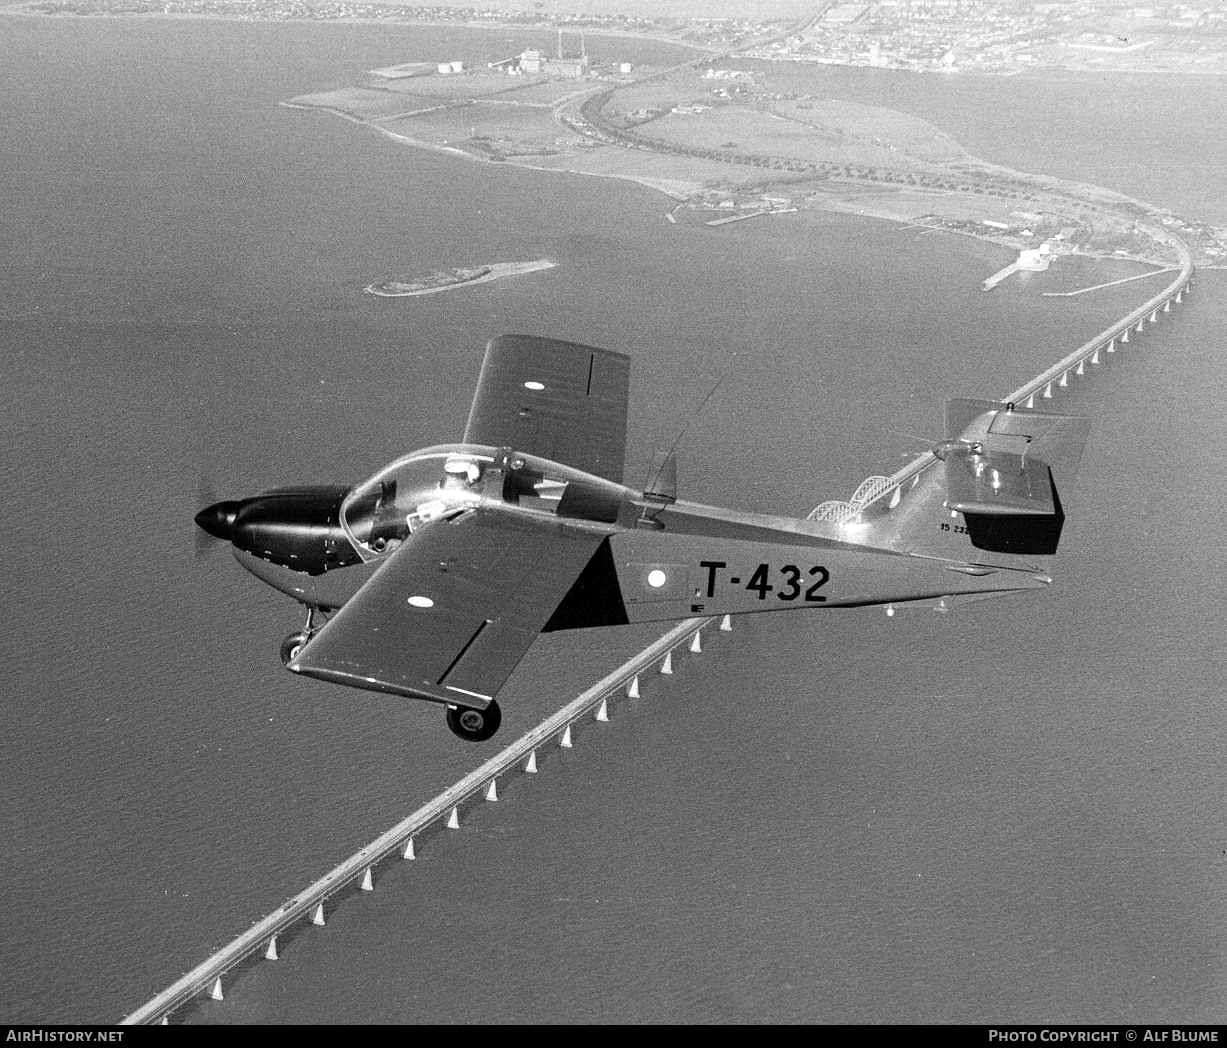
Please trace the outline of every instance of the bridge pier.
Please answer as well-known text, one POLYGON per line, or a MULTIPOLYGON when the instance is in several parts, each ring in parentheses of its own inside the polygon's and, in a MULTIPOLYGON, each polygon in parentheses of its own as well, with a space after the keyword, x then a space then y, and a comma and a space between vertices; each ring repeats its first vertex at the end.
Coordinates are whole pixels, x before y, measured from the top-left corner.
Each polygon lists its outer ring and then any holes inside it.
POLYGON ((1080 360, 1077 368, 1075 372, 1075 376, 1081 376, 1085 374, 1085 358, 1084 360, 1080 360))
POLYGON ((263 955, 264 959, 269 960, 275 960, 279 959, 276 936, 274 935, 269 940, 263 955))
POLYGON ((1151 313, 1150 317, 1150 321, 1152 325, 1158 322, 1158 311, 1157 309, 1151 313))
POLYGON ((1030 395, 1027 399, 1024 406, 1029 409, 1034 408, 1034 395, 1030 395))
MULTIPOLYGON (((1129 336, 1129 330, 1127 329, 1120 335, 1120 341, 1122 345, 1126 344, 1130 341, 1129 336)), ((1113 352, 1113 350, 1110 346, 1109 352, 1113 352)))
POLYGON ((672 658, 672 652, 670 649, 666 654, 664 659, 660 666, 659 673, 663 675, 673 675, 672 658))
POLYGON ((696 631, 692 637, 689 647, 689 652, 697 654, 702 652, 701 632, 696 631))
POLYGON ((628 698, 641 698, 639 676, 637 673, 632 679, 627 689, 626 694, 628 698))
POLYGON ((1053 396, 1052 388, 1053 389, 1051 381, 1049 382, 1046 387, 1042 396, 1043 398, 1047 399, 1051 399, 1053 396))
POLYGON ((595 720, 599 722, 609 722, 607 700, 603 699, 595 715, 595 720))
POLYGON ((1096 365, 1100 363, 1099 348, 1096 348, 1093 353, 1090 359, 1090 364, 1096 365))
POLYGON ((1166 313, 1171 313, 1171 300, 1170 298, 1164 302, 1163 311, 1166 313))
POLYGON ((220 1001, 224 1000, 224 996, 221 977, 217 976, 212 985, 209 994, 210 998, 216 1001, 220 1001))
POLYGON ((535 774, 538 772, 536 751, 534 748, 530 753, 528 760, 523 769, 525 774, 535 774))
POLYGON ((416 859, 414 836, 410 836, 405 843, 402 850, 402 860, 411 861, 416 859))
POLYGON ((1138 321, 1135 329, 1138 333, 1142 333, 1144 329, 1144 318, 1138 321))
POLYGON ((323 903, 321 902, 316 905, 313 911, 310 919, 312 924, 318 926, 323 926, 326 924, 323 903))
POLYGON ((573 743, 571 730, 571 726, 568 724, 565 729, 560 741, 560 748, 573 748, 573 743))
POLYGON ((492 778, 487 788, 485 795, 485 799, 489 802, 494 802, 498 800, 497 779, 492 778))
POLYGON ((367 892, 373 891, 374 889, 372 868, 368 866, 365 870, 360 886, 360 890, 367 892))
POLYGON ((719 627, 719 631, 728 632, 732 631, 732 620, 730 614, 725 614, 721 620, 719 627))
POLYGON ((446 822, 446 828, 454 830, 458 830, 460 826, 458 810, 458 806, 453 806, 446 822))
POLYGON ((1063 372, 1058 382, 1058 386, 1062 388, 1068 387, 1068 380, 1069 372, 1063 372))

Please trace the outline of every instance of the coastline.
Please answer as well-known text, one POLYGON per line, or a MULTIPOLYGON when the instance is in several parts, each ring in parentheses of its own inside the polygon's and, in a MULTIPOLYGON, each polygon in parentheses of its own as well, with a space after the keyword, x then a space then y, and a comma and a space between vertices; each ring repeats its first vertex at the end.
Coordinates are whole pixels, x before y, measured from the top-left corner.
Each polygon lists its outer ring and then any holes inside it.
MULTIPOLYGON (((333 106, 301 103, 291 99, 278 103, 285 108, 334 114, 352 123, 372 129, 404 145, 492 166, 512 166, 534 171, 613 179, 633 182, 678 202, 686 202, 703 188, 703 182, 658 178, 626 172, 592 171, 566 165, 545 166, 511 158, 496 158, 393 131, 376 120, 359 117, 333 106)), ((837 188, 835 192, 801 211, 826 211, 879 219, 903 226, 917 222, 917 216, 889 206, 880 192, 876 201, 868 202, 865 194, 874 192, 874 186, 849 183, 837 188)), ((959 235, 1015 251, 1019 249, 1012 239, 994 233, 934 226, 933 231, 959 235)), ((1126 261, 1163 268, 1171 264, 1165 260, 1134 255, 1118 256, 1076 248, 1070 253, 1077 257, 1126 261)), ((1144 201, 1087 183, 1071 183, 1069 188, 1145 207, 1151 207, 1144 201)), ((993 172, 1017 176, 1027 174, 966 154, 962 161, 993 172)), ((935 203, 950 198, 951 194, 934 194, 935 203)), ((479 281, 465 281, 460 286, 479 281)), ((1051 179, 1058 186, 1061 180, 1051 179)))
POLYGON ((538 172, 614 179, 633 182, 664 195, 675 201, 685 201, 701 187, 700 183, 621 173, 591 172, 564 166, 548 167, 511 158, 497 159, 452 146, 444 145, 394 131, 373 120, 363 119, 333 106, 299 103, 293 100, 285 100, 278 103, 282 107, 301 111, 322 112, 335 115, 351 123, 372 129, 403 145, 491 166, 511 166, 538 172))
MULTIPOLYGON (((510 21, 464 21, 394 17, 384 18, 358 17, 316 18, 247 16, 243 15, 207 12, 149 11, 99 11, 87 13, 72 11, 42 11, 34 9, 30 0, 17 0, 9 4, 0 3, 0 13, 32 18, 97 20, 101 19, 132 20, 211 21, 234 23, 250 23, 340 26, 344 25, 417 26, 444 29, 484 30, 493 32, 508 31, 556 31, 557 25, 551 22, 525 23, 510 21)), ((707 53, 715 53, 720 49, 711 45, 675 38, 664 34, 640 33, 629 30, 585 26, 585 36, 642 40, 707 53)))
MULTIPOLYGON (((416 26, 431 28, 498 31, 557 31, 559 23, 547 20, 524 23, 513 19, 477 21, 416 18, 397 15, 381 18, 348 15, 330 18, 313 18, 270 16, 258 12, 248 15, 213 12, 150 10, 145 11, 77 10, 44 11, 35 9, 36 0, 17 0, 11 3, 0 3, 0 14, 31 18, 208 21, 242 23, 347 25, 416 26)), ((755 61, 818 67, 828 66, 846 69, 879 69, 883 71, 945 77, 974 76, 1046 80, 1064 74, 1104 76, 1172 76, 1227 77, 1227 68, 1169 67, 1156 68, 1144 65, 1135 67, 1066 65, 1060 64, 1013 68, 969 68, 954 69, 916 64, 874 66, 866 61, 845 61, 834 58, 806 58, 754 53, 748 50, 743 57, 755 61)), ((705 43, 672 36, 666 33, 638 32, 632 29, 585 25, 582 30, 588 36, 639 40, 669 45, 714 56, 738 52, 737 42, 705 43)))

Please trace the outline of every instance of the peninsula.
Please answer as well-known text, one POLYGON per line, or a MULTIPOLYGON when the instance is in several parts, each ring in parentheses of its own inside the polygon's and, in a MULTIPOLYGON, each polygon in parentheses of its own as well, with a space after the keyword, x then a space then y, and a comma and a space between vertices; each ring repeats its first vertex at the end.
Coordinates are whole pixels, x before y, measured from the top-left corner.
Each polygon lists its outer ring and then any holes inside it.
POLYGON ((531 261, 499 263, 470 267, 437 270, 419 277, 406 276, 370 284, 364 288, 365 293, 381 297, 409 297, 443 292, 513 276, 555 267, 556 263, 546 258, 531 261))

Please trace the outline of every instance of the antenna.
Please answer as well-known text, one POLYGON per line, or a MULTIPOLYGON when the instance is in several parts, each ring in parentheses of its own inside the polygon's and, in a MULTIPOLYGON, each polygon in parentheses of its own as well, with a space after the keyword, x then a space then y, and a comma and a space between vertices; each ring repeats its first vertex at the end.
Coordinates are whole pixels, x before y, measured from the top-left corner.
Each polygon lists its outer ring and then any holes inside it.
MULTIPOLYGON (((701 415, 707 404, 722 384, 728 374, 727 369, 712 386, 696 410, 688 420, 666 454, 655 459, 644 487, 644 491, 651 491, 660 485, 662 479, 667 480, 671 471, 668 463, 673 460, 678 447, 688 432, 693 422, 701 415)), ((671 469, 675 484, 675 466, 671 469)))

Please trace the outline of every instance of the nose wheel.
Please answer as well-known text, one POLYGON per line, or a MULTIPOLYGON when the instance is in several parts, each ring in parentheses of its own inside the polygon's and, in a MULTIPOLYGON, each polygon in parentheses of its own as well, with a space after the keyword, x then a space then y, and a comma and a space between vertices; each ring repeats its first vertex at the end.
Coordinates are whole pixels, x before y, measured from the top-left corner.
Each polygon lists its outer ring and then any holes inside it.
POLYGON ((497 703, 492 701, 485 710, 459 707, 448 705, 446 709, 446 717, 448 726, 452 732, 462 739, 472 742, 480 742, 491 738, 497 731, 501 722, 501 711, 497 703))

